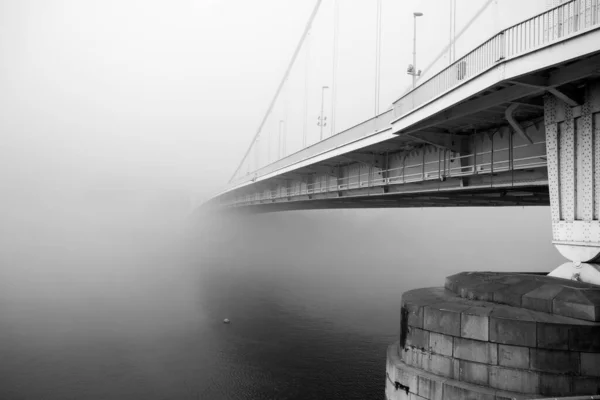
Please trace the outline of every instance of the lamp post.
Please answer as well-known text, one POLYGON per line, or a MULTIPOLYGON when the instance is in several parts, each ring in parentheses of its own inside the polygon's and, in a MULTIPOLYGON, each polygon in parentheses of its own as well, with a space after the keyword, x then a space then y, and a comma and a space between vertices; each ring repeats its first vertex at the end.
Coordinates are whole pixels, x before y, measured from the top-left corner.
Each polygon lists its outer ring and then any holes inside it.
POLYGON ((318 125, 320 126, 320 139, 322 142, 323 138, 323 128, 326 124, 326 117, 324 117, 324 96, 325 90, 329 88, 328 86, 323 86, 322 88, 322 92, 321 113, 319 119, 318 117, 319 120, 317 124, 318 125))
POLYGON ((413 46, 413 62, 412 66, 409 66, 408 73, 413 76, 412 77, 412 84, 413 90, 416 86, 416 77, 420 75, 420 71, 417 70, 416 53, 416 36, 417 32, 416 27, 416 23, 417 17, 423 16, 423 13, 419 12, 415 12, 413 13, 414 19, 414 23, 413 46))

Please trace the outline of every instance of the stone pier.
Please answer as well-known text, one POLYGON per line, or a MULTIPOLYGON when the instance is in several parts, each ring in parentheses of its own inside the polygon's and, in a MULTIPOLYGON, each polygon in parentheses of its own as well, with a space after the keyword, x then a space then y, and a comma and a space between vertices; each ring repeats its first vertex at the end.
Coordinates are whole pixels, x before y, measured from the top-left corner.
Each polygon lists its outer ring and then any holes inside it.
POLYGON ((404 293, 402 300, 400 338, 388 350, 386 374, 386 396, 387 400, 426 399, 430 400, 479 399, 485 400, 530 399, 557 396, 600 395, 600 286, 537 274, 483 273, 463 273, 448 277, 444 287, 419 289, 404 293))

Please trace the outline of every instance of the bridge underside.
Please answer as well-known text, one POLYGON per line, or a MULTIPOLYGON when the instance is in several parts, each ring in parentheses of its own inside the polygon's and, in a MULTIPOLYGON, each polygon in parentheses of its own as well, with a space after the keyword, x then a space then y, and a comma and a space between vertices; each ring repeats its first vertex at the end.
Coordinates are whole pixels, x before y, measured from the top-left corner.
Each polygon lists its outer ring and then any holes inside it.
MULTIPOLYGON (((353 208, 490 206, 549 205, 549 180, 558 176, 567 183, 573 181, 571 175, 589 165, 588 146, 600 143, 597 139, 572 141, 574 126, 585 121, 585 133, 600 126, 600 28, 595 26, 588 30, 516 55, 509 52, 496 59, 467 56, 459 63, 401 98, 387 111, 371 119, 237 178, 230 189, 211 200, 207 205, 222 209, 258 212, 310 209, 353 208), (550 163, 547 138, 549 128, 552 136, 556 130, 567 129, 561 147, 565 159, 558 164, 554 152, 550 163), (576 157, 570 153, 576 147, 581 152, 580 165, 569 167, 576 157), (449 88, 427 102, 436 89, 435 85, 449 88), (560 174, 551 174, 558 166, 560 174)), ((576 198, 571 189, 590 191, 590 183, 566 185, 567 199, 576 198)))
POLYGON ((263 213, 298 210, 341 209, 358 208, 411 208, 434 207, 479 207, 520 206, 546 206, 550 205, 548 187, 543 185, 528 185, 502 188, 496 187, 476 187, 452 188, 433 191, 421 191, 392 193, 360 193, 360 191, 367 191, 367 189, 360 189, 353 195, 348 194, 340 197, 325 196, 316 199, 312 196, 309 198, 249 205, 236 209, 242 212, 255 213, 263 213))

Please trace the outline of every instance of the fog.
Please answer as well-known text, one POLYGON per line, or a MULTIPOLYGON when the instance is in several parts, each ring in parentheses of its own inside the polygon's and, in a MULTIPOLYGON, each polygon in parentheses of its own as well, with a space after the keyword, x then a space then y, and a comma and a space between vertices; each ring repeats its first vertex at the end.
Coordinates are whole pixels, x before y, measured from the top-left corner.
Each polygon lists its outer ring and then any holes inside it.
MULTIPOLYGON (((382 352, 397 332, 400 293, 413 287, 442 285, 444 276, 466 270, 550 271, 562 262, 551 244, 550 216, 547 207, 502 209, 411 209, 312 211, 247 216, 200 213, 192 206, 223 189, 249 143, 286 66, 310 12, 313 2, 285 0, 123 1, 14 0, 0 2, 0 135, 0 360, 0 398, 98 398, 262 398, 256 393, 279 393, 294 376, 289 398, 315 398, 301 390, 324 390, 340 377, 326 366, 332 346, 345 357, 364 344, 366 364, 346 377, 365 376, 366 394, 381 389, 382 352), (292 344, 316 346, 320 353, 307 368, 301 356, 284 358, 292 344), (315 365, 324 367, 323 381, 311 386, 299 372, 315 365), (223 332, 220 322, 227 315, 241 328, 223 332), (271 364, 263 363, 264 354, 269 348, 271 364)), ((395 40, 410 37, 413 10, 418 8, 431 18, 424 20, 423 48, 441 48, 434 30, 448 20, 431 1, 384 2, 384 55, 381 103, 387 106, 411 81, 404 71, 411 59, 410 40, 395 40)), ((340 82, 356 83, 356 87, 340 84, 339 125, 341 129, 371 116, 372 104, 361 93, 371 92, 370 81, 361 86, 358 73, 373 66, 352 47, 370 44, 348 41, 347 69, 340 73, 340 82)), ((360 22, 370 3, 357 0, 344 11, 351 22, 341 27, 341 35, 373 30, 373 22, 360 22)), ((458 23, 466 22, 476 9, 463 4, 458 23)), ((497 12, 510 9, 513 1, 500 1, 497 12)), ((491 31, 511 18, 481 27, 491 31)), ((424 63, 432 60, 437 50, 423 55, 424 63)), ((473 34, 459 44, 466 51, 473 34)), ((324 15, 315 30, 328 25, 324 15)))

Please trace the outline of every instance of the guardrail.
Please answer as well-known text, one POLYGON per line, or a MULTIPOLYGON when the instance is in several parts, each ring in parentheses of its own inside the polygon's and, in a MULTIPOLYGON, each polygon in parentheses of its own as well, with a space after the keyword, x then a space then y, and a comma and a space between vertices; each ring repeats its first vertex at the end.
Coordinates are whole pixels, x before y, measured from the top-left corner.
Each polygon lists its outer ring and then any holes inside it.
POLYGON ((231 183, 238 185, 251 182, 268 174, 275 173, 300 162, 344 145, 390 126, 390 122, 398 120, 414 110, 423 106, 508 59, 512 59, 600 26, 600 0, 572 0, 544 12, 510 27, 495 35, 473 50, 436 74, 394 102, 391 110, 348 129, 322 141, 236 179, 231 183))
POLYGON ((231 184, 237 184, 253 180, 259 177, 264 176, 318 155, 337 148, 357 140, 388 128, 391 117, 392 110, 391 109, 370 119, 347 129, 321 141, 315 143, 284 158, 275 161, 257 170, 235 179, 231 184))
POLYGON ((434 100, 449 91, 495 66, 501 61, 517 57, 582 32, 590 28, 600 25, 600 0, 572 0, 510 27, 497 34, 470 52, 436 74, 394 102, 394 119, 397 120, 408 113, 434 100))
POLYGON ((458 164, 466 163, 452 168, 446 157, 439 156, 437 160, 418 163, 387 169, 371 169, 366 173, 360 173, 339 178, 328 176, 326 182, 321 181, 309 184, 298 184, 290 186, 281 186, 278 190, 260 192, 238 196, 229 201, 223 200, 220 205, 229 206, 242 206, 298 196, 384 186, 392 184, 403 184, 477 175, 492 174, 509 171, 547 167, 545 148, 545 140, 532 143, 467 154, 451 158, 458 164), (540 154, 524 157, 514 158, 510 155, 517 149, 524 148, 532 146, 540 146, 540 154), (504 159, 499 159, 504 152, 504 159))

